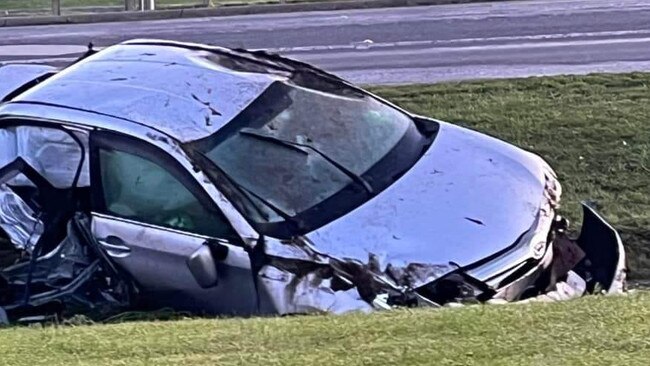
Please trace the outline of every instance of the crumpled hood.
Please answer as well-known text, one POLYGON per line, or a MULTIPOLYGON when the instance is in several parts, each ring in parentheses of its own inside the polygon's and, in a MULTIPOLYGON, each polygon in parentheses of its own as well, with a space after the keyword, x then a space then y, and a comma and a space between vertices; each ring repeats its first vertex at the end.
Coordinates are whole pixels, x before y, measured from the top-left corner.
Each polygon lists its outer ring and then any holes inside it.
POLYGON ((348 214, 309 234, 308 237, 319 251, 341 259, 347 258, 367 262, 371 254, 376 255, 382 268, 389 264, 400 267, 413 263, 447 265, 451 262, 460 266, 466 266, 506 248, 515 243, 520 236, 532 227, 544 198, 545 173, 543 160, 535 155, 491 137, 447 123, 441 123, 438 135, 426 154, 399 180, 380 194, 348 214))

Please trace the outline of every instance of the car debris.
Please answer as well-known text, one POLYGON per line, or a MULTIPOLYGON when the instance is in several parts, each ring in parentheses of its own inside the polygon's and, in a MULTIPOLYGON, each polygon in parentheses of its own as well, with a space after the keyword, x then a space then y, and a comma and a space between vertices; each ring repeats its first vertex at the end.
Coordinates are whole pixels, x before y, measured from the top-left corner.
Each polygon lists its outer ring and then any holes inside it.
POLYGON ((304 63, 259 51, 233 50, 212 46, 156 40, 133 40, 98 51, 91 50, 68 68, 13 65, 0 68, 0 323, 66 318, 81 314, 100 321, 123 311, 168 308, 196 313, 243 316, 385 310, 401 307, 438 307, 462 304, 558 301, 596 293, 617 294, 626 291, 625 251, 619 234, 592 208, 585 204, 580 237, 570 238, 568 222, 558 214, 562 189, 553 170, 538 156, 491 137, 438 120, 412 114, 333 75, 304 63))

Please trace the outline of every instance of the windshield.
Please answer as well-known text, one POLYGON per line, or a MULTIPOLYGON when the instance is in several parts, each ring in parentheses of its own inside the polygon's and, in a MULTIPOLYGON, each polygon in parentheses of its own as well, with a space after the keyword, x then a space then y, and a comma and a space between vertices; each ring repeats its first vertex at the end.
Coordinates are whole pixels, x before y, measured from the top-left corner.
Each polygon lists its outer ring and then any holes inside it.
MULTIPOLYGON (((344 191, 340 198, 347 200, 334 206, 333 211, 350 211, 341 206, 349 206, 352 201, 365 201, 382 188, 380 182, 367 173, 391 152, 410 131, 422 139, 410 118, 399 111, 371 97, 352 90, 339 94, 328 93, 275 81, 258 99, 231 122, 213 136, 193 144, 192 148, 211 161, 245 197, 241 204, 256 206, 240 209, 254 221, 267 224, 283 222, 317 208, 344 191)), ((322 226, 327 220, 322 218, 308 223, 302 221, 297 230, 322 226)))

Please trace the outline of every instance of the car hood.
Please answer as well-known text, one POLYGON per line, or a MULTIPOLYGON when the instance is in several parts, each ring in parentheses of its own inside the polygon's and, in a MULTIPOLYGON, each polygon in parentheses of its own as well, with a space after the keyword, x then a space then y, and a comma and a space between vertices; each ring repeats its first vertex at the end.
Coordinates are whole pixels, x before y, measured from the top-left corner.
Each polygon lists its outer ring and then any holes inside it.
POLYGON ((413 264, 466 266, 498 252, 514 244, 520 236, 533 226, 544 198, 546 163, 538 156, 486 135, 450 124, 441 122, 440 130, 433 144, 418 162, 403 176, 387 189, 350 213, 307 235, 317 250, 336 258, 355 259, 366 263, 371 254, 383 269, 387 265, 402 267, 413 264))

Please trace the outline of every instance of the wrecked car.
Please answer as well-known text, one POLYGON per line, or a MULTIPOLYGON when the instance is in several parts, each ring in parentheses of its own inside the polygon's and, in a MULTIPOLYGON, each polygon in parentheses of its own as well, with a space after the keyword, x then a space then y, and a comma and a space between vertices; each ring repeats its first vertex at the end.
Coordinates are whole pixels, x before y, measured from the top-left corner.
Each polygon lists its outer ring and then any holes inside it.
POLYGON ((625 253, 619 234, 593 209, 585 205, 583 227, 577 240, 569 237, 566 220, 557 214, 562 189, 553 170, 538 156, 478 132, 430 118, 414 115, 333 75, 303 63, 269 53, 157 40, 134 40, 89 53, 62 70, 36 65, 7 65, 0 69, 0 315, 7 321, 83 313, 99 320, 123 310, 169 308, 203 314, 237 315, 361 311, 408 306, 440 306, 456 303, 477 303, 580 296, 587 293, 620 293, 625 287, 625 253))

